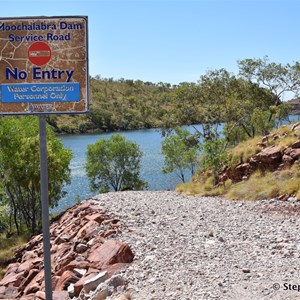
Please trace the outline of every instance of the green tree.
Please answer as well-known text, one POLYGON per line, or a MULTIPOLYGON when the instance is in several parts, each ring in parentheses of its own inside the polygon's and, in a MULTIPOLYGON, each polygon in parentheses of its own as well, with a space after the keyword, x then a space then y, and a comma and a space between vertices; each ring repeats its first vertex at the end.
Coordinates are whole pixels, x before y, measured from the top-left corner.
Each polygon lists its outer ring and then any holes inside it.
POLYGON ((98 140, 95 144, 88 145, 87 150, 87 159, 85 167, 90 183, 91 190, 95 191, 106 192, 112 189, 115 191, 126 190, 140 190, 147 187, 147 183, 140 179, 140 172, 142 153, 139 149, 139 147, 135 142, 129 141, 119 134, 111 136, 108 140, 102 139, 98 140))
POLYGON ((221 138, 219 138, 214 140, 206 141, 202 144, 201 144, 200 148, 202 151, 201 155, 201 159, 203 166, 203 170, 211 170, 213 174, 214 180, 214 184, 218 183, 217 182, 217 177, 218 173, 227 161, 227 154, 225 150, 226 148, 226 140, 221 138))
POLYGON ((169 136, 165 137, 162 143, 162 153, 164 156, 164 162, 163 173, 168 173, 175 172, 180 179, 185 183, 185 173, 188 169, 190 171, 191 175, 193 175, 199 163, 198 158, 198 152, 199 148, 198 143, 199 143, 197 135, 192 135, 188 130, 180 128, 176 128, 175 133, 171 133, 169 136))
MULTIPOLYGON (((39 146, 39 132, 37 118, 29 117, 6 117, 0 119, 0 165, 1 187, 1 205, 5 206, 6 211, 10 216, 10 224, 12 219, 18 233, 24 230, 29 231, 33 234, 39 232, 41 223, 40 177, 39 146)), ((49 125, 47 128, 48 165, 49 189, 49 203, 50 207, 57 206, 59 200, 65 193, 62 189, 65 184, 70 182, 70 171, 69 166, 72 155, 71 151, 64 148, 60 139, 55 136, 49 125)))
POLYGON ((262 59, 246 59, 238 61, 240 75, 252 82, 256 82, 261 86, 265 87, 271 92, 273 96, 275 101, 275 105, 279 105, 283 99, 284 94, 287 92, 292 92, 296 94, 300 91, 300 66, 298 61, 293 65, 287 64, 285 65, 280 63, 270 62, 268 56, 266 56, 262 59))

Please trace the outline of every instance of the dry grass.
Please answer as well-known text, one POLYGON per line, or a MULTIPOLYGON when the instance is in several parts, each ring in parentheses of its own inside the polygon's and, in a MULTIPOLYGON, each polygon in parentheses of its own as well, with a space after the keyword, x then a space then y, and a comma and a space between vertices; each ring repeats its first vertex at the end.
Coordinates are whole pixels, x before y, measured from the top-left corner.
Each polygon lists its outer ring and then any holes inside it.
MULTIPOLYGON (((261 146, 256 145, 262 141, 262 136, 258 136, 240 143, 235 147, 229 150, 228 152, 230 160, 229 164, 234 165, 247 162, 250 158, 252 156, 256 154, 262 150, 261 146)), ((295 135, 295 131, 291 131, 291 126, 284 126, 270 132, 270 135, 280 135, 280 138, 271 138, 273 137, 268 138, 266 142, 267 146, 271 146, 275 145, 283 149, 288 146, 295 142, 299 138, 295 135)))
POLYGON ((176 187, 176 191, 184 193, 188 195, 209 196, 217 196, 222 195, 227 192, 232 184, 231 180, 227 180, 224 185, 220 186, 214 186, 214 179, 212 175, 210 174, 204 174, 206 175, 202 175, 202 177, 198 176, 197 181, 193 181, 186 183, 180 184, 176 187))
POLYGON ((240 163, 244 163, 248 161, 252 155, 254 155, 263 149, 261 147, 256 144, 260 142, 261 142, 261 137, 255 137, 255 138, 247 140, 238 144, 237 146, 233 148, 228 151, 229 157, 229 164, 231 165, 235 165, 240 163))
POLYGON ((203 177, 202 180, 195 182, 191 182, 178 185, 176 191, 184 193, 188 195, 211 196, 218 196, 222 195, 231 200, 256 200, 271 199, 283 195, 295 196, 300 201, 300 172, 299 167, 296 163, 291 169, 281 171, 277 173, 267 172, 263 174, 262 172, 258 171, 252 174, 248 180, 234 184, 233 185, 231 180, 227 180, 223 186, 213 186, 213 177, 203 177))
POLYGON ((277 141, 276 143, 276 139, 274 144, 278 146, 279 146, 280 149, 283 149, 288 146, 295 142, 298 138, 294 135, 290 133, 288 135, 277 140, 277 141))
POLYGON ((282 171, 277 173, 268 172, 264 174, 257 172, 253 173, 247 181, 241 182, 231 186, 227 193, 224 195, 228 199, 237 200, 241 199, 246 200, 256 200, 269 199, 283 195, 288 195, 297 197, 300 201, 300 174, 299 167, 296 163, 291 169, 282 171))
POLYGON ((18 247, 25 244, 28 240, 28 236, 15 236, 7 239, 3 233, 1 236, 0 234, 0 279, 2 279, 4 275, 4 271, 8 261, 13 258, 14 254, 14 250, 18 247))

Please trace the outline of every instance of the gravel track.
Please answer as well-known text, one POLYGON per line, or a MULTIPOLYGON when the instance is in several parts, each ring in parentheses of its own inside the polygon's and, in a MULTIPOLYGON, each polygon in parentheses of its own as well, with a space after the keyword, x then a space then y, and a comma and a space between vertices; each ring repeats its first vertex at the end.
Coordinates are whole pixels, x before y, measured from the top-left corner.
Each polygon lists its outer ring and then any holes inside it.
POLYGON ((203 197, 187 196, 174 192, 164 191, 152 192, 121 192, 104 194, 91 198, 100 202, 106 209, 108 214, 121 220, 121 232, 117 238, 129 244, 135 254, 134 263, 122 274, 130 281, 127 288, 131 293, 134 300, 188 299, 193 300, 228 299, 232 300, 289 299, 300 299, 300 253, 300 204, 295 201, 257 201, 253 202, 225 200, 217 197, 203 197))

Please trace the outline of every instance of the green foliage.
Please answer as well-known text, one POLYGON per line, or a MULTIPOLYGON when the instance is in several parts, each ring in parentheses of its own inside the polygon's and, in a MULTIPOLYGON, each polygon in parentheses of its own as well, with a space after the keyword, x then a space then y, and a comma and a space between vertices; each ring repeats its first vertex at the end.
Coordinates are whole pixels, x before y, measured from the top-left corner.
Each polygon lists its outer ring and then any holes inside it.
POLYGON ((260 110, 259 108, 255 108, 253 111, 251 118, 251 123, 255 126, 255 130, 256 134, 263 135, 267 135, 274 127, 275 123, 274 119, 270 119, 270 114, 268 111, 260 110))
POLYGON ((90 186, 93 191, 108 192, 111 188, 115 191, 126 190, 140 190, 146 188, 147 183, 140 179, 140 167, 142 155, 143 155, 137 144, 131 141, 127 141, 124 137, 119 134, 111 136, 108 140, 102 139, 98 140, 95 144, 88 145, 87 152, 87 159, 85 167, 90 182, 90 186))
POLYGON ((240 75, 250 81, 255 82, 262 86, 267 88, 271 93, 275 101, 275 105, 279 105, 285 92, 291 92, 298 93, 300 86, 300 73, 299 62, 297 62, 293 65, 288 64, 284 65, 280 63, 270 62, 268 56, 266 56, 262 59, 245 59, 238 62, 240 73, 240 75))
POLYGON ((221 169, 226 163, 228 159, 227 153, 225 149, 226 145, 226 143, 225 139, 223 139, 219 138, 219 139, 212 140, 208 140, 201 144, 200 148, 202 151, 201 157, 203 168, 204 171, 211 170, 213 174, 214 180, 214 185, 216 182, 216 177, 218 173, 221 169))
POLYGON ((175 128, 175 133, 172 133, 162 141, 162 153, 165 157, 163 171, 163 173, 170 173, 175 171, 176 173, 183 182, 185 182, 185 170, 189 170, 192 176, 193 175, 199 163, 198 156, 199 147, 198 142, 198 137, 195 135, 191 135, 191 133, 187 130, 179 128, 175 128))
POLYGON ((62 131, 69 133, 78 132, 126 130, 157 127, 166 129, 184 125, 203 124, 203 129, 197 133, 203 135, 203 139, 210 139, 220 135, 218 124, 225 123, 226 128, 225 135, 228 142, 234 145, 241 141, 267 131, 271 123, 278 119, 285 119, 288 114, 288 106, 282 103, 282 99, 285 92, 298 92, 300 87, 300 67, 298 61, 293 65, 285 65, 269 62, 267 57, 260 59, 247 59, 238 61, 239 75, 234 75, 223 69, 209 71, 202 75, 197 83, 184 82, 172 86, 168 83, 157 83, 121 79, 115 80, 111 78, 102 78, 98 75, 90 79, 91 108, 88 115, 73 116, 73 119, 65 115, 49 119, 52 125, 58 132, 62 131), (259 110, 263 115, 253 117, 254 109, 259 110))
MULTIPOLYGON (((6 117, 0 119, 0 162, 1 190, 2 220, 6 218, 8 221, 7 228, 11 229, 13 223, 18 233, 23 230, 29 230, 33 235, 39 231, 41 223, 40 179, 39 144, 39 134, 37 118, 29 117, 6 117)), ((54 134, 52 130, 48 126, 47 131, 48 160, 49 194, 49 204, 51 208, 57 205, 58 201, 65 193, 61 190, 65 184, 70 182, 70 172, 69 165, 72 155, 71 151, 64 148, 61 141, 54 134)))

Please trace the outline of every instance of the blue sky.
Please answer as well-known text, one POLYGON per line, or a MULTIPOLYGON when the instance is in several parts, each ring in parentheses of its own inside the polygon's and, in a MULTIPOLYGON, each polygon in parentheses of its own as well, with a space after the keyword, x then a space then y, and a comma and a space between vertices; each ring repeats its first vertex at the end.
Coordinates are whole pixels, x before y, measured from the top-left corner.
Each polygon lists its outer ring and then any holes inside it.
POLYGON ((237 60, 248 58, 261 58, 267 54, 272 61, 280 63, 292 63, 299 61, 300 49, 300 1, 280 0, 193 0, 154 0, 150 1, 142 0, 121 1, 113 0, 86 0, 78 1, 74 0, 28 1, 0 0, 1 10, 1 17, 32 16, 54 16, 87 15, 89 19, 89 57, 90 75, 95 76, 121 78, 157 82, 168 82, 174 84, 185 81, 196 82, 202 74, 209 70, 224 68, 237 74, 237 60))

